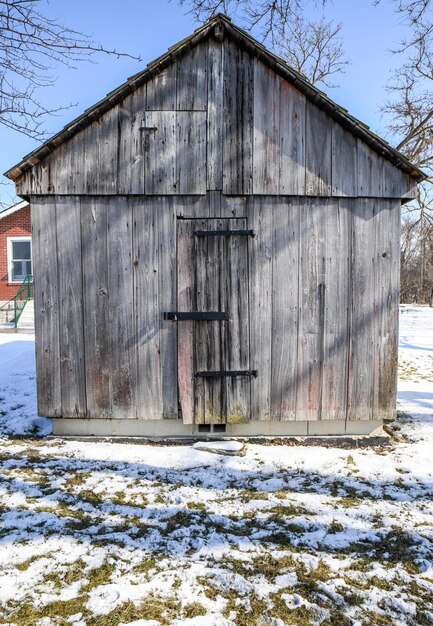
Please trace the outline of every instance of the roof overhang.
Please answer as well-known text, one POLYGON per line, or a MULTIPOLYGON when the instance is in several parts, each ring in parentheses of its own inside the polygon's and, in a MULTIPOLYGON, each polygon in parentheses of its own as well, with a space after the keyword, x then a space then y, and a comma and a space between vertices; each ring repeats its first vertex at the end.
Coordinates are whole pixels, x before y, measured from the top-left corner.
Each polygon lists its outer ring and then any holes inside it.
POLYGON ((0 212, 0 220, 1 220, 25 208, 29 207, 29 203, 26 201, 22 201, 0 212))

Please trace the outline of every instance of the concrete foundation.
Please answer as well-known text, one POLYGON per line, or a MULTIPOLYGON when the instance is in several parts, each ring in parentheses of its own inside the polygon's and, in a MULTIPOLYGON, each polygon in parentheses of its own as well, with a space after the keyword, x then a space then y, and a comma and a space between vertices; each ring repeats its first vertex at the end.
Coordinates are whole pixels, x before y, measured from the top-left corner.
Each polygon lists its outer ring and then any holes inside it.
POLYGON ((309 421, 253 421, 242 424, 226 424, 224 429, 219 425, 205 427, 197 425, 186 425, 180 420, 95 419, 52 418, 53 434, 61 436, 92 437, 136 437, 156 439, 180 439, 238 437, 258 438, 289 437, 359 436, 374 437, 380 437, 384 436, 382 420, 349 421, 342 420, 307 422, 309 421))

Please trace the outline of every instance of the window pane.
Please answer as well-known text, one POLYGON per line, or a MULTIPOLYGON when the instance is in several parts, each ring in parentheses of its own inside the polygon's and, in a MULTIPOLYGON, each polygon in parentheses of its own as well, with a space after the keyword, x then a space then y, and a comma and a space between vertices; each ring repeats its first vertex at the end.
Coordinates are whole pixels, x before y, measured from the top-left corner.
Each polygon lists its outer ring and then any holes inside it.
POLYGON ((27 275, 31 275, 32 273, 31 261, 26 261, 25 263, 26 269, 26 273, 27 275))
POLYGON ((12 275, 12 279, 13 281, 22 280, 25 278, 25 274, 23 274, 24 268, 24 263, 20 261, 15 261, 13 262, 12 275))
POLYGON ((22 259, 26 260, 31 258, 30 249, 30 241, 12 241, 13 253, 13 259, 22 259))

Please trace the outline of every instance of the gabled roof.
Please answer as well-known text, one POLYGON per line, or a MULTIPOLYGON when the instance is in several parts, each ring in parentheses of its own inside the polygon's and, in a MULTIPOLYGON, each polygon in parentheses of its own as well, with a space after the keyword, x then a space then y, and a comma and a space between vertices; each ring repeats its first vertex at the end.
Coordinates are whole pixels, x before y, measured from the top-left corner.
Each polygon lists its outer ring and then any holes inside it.
POLYGON ((22 201, 18 203, 1 211, 0 212, 0 220, 1 220, 16 212, 28 207, 29 203, 26 201, 22 201))
POLYGON ((413 164, 383 139, 372 132, 368 126, 349 114, 347 110, 334 102, 323 92, 313 85, 300 73, 291 67, 281 58, 272 53, 243 30, 233 24, 227 16, 218 13, 196 30, 188 37, 169 48, 167 52, 148 64, 146 68, 133 76, 94 105, 39 147, 23 158, 20 162, 5 173, 8 178, 15 180, 24 172, 30 169, 81 130, 88 126, 134 91, 163 70, 179 57, 214 33, 219 38, 226 36, 232 39, 292 84, 312 102, 318 107, 330 114, 332 118, 366 143, 371 149, 420 182, 427 177, 425 173, 413 164))

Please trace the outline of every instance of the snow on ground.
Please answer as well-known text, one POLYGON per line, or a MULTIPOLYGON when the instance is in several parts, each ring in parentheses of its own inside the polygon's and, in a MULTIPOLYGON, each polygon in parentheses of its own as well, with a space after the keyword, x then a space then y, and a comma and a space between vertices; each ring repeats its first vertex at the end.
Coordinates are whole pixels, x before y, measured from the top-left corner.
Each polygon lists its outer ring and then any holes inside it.
POLYGON ((0 624, 48 626, 62 624, 76 626, 158 626, 166 624, 191 626, 378 625, 433 625, 433 309, 405 307, 401 315, 400 417, 394 427, 398 435, 389 447, 349 449, 248 445, 245 456, 218 455, 191 447, 65 442, 58 440, 13 439, 12 433, 47 432, 48 420, 36 419, 32 336, 16 334, 0 335, 1 480, 0 485, 0 624))

